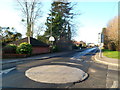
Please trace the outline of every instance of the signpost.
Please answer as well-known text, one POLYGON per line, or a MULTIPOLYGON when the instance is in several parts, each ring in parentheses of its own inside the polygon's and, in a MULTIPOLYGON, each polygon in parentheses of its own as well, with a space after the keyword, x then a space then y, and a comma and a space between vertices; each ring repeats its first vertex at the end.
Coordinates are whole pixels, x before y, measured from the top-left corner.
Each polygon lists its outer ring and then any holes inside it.
POLYGON ((50 44, 51 50, 52 53, 53 42, 55 41, 55 38, 52 36, 50 36, 49 41, 51 41, 51 46, 50 44))

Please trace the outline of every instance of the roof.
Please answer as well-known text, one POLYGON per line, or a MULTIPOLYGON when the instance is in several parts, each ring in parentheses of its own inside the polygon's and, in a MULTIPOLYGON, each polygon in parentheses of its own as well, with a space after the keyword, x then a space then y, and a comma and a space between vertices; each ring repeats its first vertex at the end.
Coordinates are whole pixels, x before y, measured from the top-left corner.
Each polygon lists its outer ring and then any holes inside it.
MULTIPOLYGON (((48 47, 49 45, 48 46, 45 42, 44 44, 43 42, 31 37, 30 38, 30 44, 33 46, 39 46, 44 47, 48 47)), ((19 45, 20 43, 27 42, 28 44, 28 37, 15 41, 8 43, 9 44, 14 44, 19 45)))

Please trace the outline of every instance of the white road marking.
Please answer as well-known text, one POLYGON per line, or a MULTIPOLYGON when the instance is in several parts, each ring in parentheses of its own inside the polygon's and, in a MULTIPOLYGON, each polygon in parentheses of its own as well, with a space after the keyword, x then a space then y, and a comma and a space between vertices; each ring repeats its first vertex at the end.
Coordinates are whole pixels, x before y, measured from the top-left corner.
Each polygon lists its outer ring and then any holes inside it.
POLYGON ((118 88, 118 81, 114 81, 112 87, 110 88, 118 88))
POLYGON ((50 62, 52 63, 56 63, 67 64, 77 65, 82 66, 81 64, 72 63, 68 62, 50 62))
POLYGON ((110 73, 109 70, 115 70, 115 71, 118 71, 118 67, 116 66, 116 67, 115 66, 110 66, 110 65, 108 65, 107 78, 106 78, 106 88, 118 88, 118 81, 117 80, 118 80, 118 72, 116 72, 115 77, 116 77, 115 81, 114 81, 110 79, 111 75, 110 73), (113 84, 112 85, 110 84, 110 81, 113 81, 113 84), (111 86, 110 86, 111 85, 111 86))
POLYGON ((69 59, 75 60, 82 61, 83 61, 83 59, 76 57, 78 58, 73 57, 69 59))
POLYGON ((83 61, 83 59, 78 59, 80 58, 76 59, 76 60, 81 61, 83 61))
POLYGON ((89 49, 82 52, 76 54, 72 57, 70 59, 74 60, 83 61, 84 57, 85 58, 84 54, 85 55, 89 53, 95 49, 97 48, 91 48, 93 49, 89 49))
POLYGON ((0 75, 4 74, 2 73, 6 74, 11 71, 15 69, 17 67, 13 67, 13 68, 8 69, 1 71, 0 70, 0 75))

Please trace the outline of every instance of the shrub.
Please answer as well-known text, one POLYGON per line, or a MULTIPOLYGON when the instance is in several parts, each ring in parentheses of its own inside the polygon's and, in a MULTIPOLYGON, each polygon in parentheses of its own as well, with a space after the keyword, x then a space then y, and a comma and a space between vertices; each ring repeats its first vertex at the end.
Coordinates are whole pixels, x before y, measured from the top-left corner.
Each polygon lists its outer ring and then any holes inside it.
POLYGON ((59 51, 58 46, 54 45, 52 48, 53 53, 54 52, 58 52, 59 51))
POLYGON ((78 49, 79 47, 75 45, 72 45, 72 49, 78 49))
POLYGON ((3 49, 3 53, 16 53, 16 48, 18 47, 14 44, 8 44, 10 45, 6 45, 3 49))
POLYGON ((32 50, 32 45, 25 42, 23 43, 21 43, 17 48, 17 53, 22 54, 31 54, 32 50))
POLYGON ((114 42, 112 42, 108 44, 108 49, 114 51, 116 50, 116 46, 114 42))

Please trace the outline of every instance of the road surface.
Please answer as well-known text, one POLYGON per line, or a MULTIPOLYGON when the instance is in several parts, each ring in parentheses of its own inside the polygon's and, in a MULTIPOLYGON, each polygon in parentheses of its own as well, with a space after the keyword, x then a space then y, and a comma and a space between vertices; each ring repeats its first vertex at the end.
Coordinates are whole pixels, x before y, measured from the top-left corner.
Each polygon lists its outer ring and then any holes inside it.
POLYGON ((101 64, 94 62, 93 58, 91 57, 96 53, 97 49, 98 48, 90 48, 92 49, 88 49, 82 52, 75 52, 67 54, 58 57, 48 58, 50 59, 41 60, 29 61, 12 63, 8 65, 9 64, 4 65, 4 69, 0 74, 1 76, 2 74, 2 88, 104 88, 108 87, 108 88, 112 87, 117 88, 118 86, 118 81, 117 83, 118 78, 116 77, 116 73, 118 73, 118 71, 113 69, 115 67, 112 67, 112 69, 106 65, 101 64), (25 73, 28 69, 39 66, 43 66, 46 65, 62 65, 77 68, 82 70, 88 74, 89 75, 84 81, 80 82, 72 83, 73 82, 69 83, 57 84, 49 83, 37 82, 32 80, 27 77, 26 77, 25 73), (9 69, 8 67, 9 65, 9 69), (6 67, 8 68, 5 68, 6 67))

